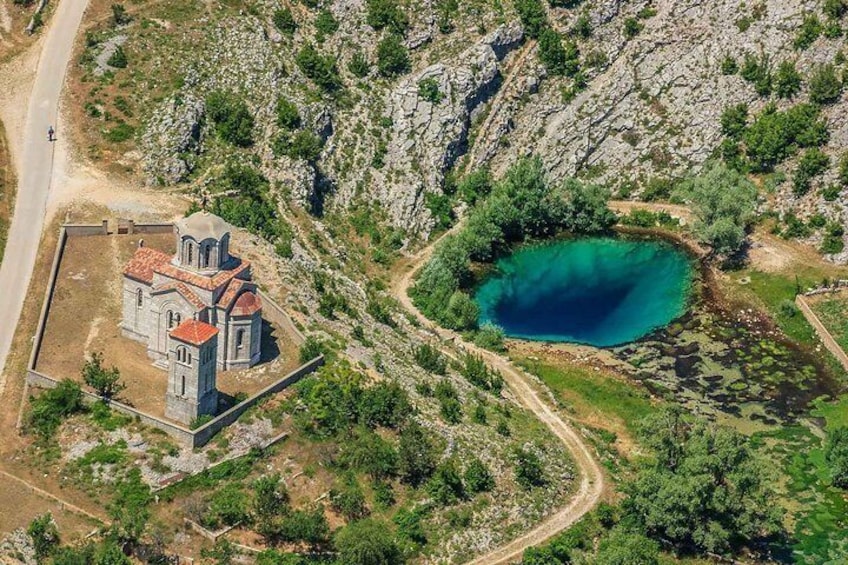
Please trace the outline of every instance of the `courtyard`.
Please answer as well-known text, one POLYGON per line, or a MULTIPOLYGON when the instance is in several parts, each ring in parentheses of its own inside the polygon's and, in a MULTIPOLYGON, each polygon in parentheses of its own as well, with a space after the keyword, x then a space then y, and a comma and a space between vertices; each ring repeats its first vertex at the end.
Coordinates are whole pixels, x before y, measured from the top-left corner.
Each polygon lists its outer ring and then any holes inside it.
MULTIPOLYGON (((58 269, 55 290, 46 323, 42 346, 35 369, 39 372, 57 379, 70 378, 82 382, 80 371, 88 355, 102 351, 105 365, 118 367, 126 389, 118 395, 119 400, 153 416, 164 418, 167 373, 153 366, 146 352, 146 346, 123 336, 120 328, 121 316, 122 270, 138 246, 140 238, 144 240, 144 245, 170 254, 174 252, 174 236, 170 234, 101 235, 69 237, 58 269)), ((218 372, 217 386, 225 403, 231 405, 238 399, 252 395, 299 366, 297 340, 278 325, 263 318, 262 331, 262 357, 259 364, 249 369, 218 372)))

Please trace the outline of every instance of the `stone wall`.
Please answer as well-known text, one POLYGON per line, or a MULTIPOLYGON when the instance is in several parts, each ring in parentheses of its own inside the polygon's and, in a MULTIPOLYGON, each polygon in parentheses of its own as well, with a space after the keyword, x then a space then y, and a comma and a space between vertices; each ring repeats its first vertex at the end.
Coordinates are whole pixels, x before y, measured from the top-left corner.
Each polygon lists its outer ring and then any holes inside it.
MULTIPOLYGON (((284 390, 324 364, 323 354, 311 360, 247 399, 195 430, 191 430, 183 426, 146 413, 115 400, 109 401, 110 407, 118 412, 131 416, 143 424, 162 430, 182 444, 192 447, 199 447, 205 444, 222 429, 236 421, 243 413, 268 395, 284 390)), ((108 221, 104 220, 100 225, 65 224, 61 227, 34 341, 27 368, 26 387, 54 388, 60 380, 36 371, 37 363, 52 300, 58 271, 68 238, 109 234, 108 221)), ((271 313, 270 319, 290 331, 302 344, 304 337, 281 308, 266 294, 259 291, 263 304, 271 313)), ((173 230, 173 224, 132 224, 132 233, 167 233, 173 230)), ((99 396, 83 390, 84 401, 88 404, 101 400, 99 396)), ((23 419, 19 416, 17 426, 21 428, 23 419)))

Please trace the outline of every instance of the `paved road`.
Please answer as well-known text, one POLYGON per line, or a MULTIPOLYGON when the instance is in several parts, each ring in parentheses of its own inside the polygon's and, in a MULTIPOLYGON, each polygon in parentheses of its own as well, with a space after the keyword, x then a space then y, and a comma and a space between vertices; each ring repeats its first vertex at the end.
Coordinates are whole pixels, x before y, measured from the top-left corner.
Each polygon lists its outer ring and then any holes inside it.
POLYGON ((407 271, 400 273, 392 286, 392 293, 402 306, 414 315, 423 327, 438 335, 441 339, 458 345, 466 351, 482 356, 489 365, 501 373, 505 381, 520 403, 529 410, 561 440, 574 460, 580 478, 577 490, 568 503, 535 527, 508 543, 470 561, 465 565, 498 565, 519 561, 525 549, 542 543, 569 527, 597 505, 605 488, 605 476, 592 450, 585 442, 582 436, 542 399, 538 391, 523 372, 502 356, 464 341, 458 333, 440 327, 425 317, 414 305, 408 295, 408 290, 412 283, 416 272, 429 258, 438 241, 459 229, 463 224, 459 223, 435 242, 420 251, 414 258, 407 271))
MULTIPOLYGON (((23 139, 9 139, 9 143, 22 147, 15 208, 0 272, 0 313, 2 320, 0 327, 0 368, 4 367, 29 285, 44 225, 46 205, 52 177, 54 144, 47 142, 47 127, 57 122, 58 103, 68 63, 72 53, 74 40, 89 0, 62 0, 50 20, 29 101, 23 139)), ((5 384, 5 375, 0 380, 0 392, 5 384)), ((62 132, 58 132, 58 143, 62 142, 62 132)))

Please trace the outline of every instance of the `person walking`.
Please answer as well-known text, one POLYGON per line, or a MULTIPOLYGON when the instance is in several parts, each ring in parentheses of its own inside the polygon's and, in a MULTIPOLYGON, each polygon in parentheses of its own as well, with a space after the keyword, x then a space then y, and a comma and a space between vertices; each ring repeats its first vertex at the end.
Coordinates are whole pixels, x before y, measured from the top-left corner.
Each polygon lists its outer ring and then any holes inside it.
POLYGON ((48 139, 49 143, 54 141, 54 136, 55 132, 53 127, 52 125, 48 127, 48 139))

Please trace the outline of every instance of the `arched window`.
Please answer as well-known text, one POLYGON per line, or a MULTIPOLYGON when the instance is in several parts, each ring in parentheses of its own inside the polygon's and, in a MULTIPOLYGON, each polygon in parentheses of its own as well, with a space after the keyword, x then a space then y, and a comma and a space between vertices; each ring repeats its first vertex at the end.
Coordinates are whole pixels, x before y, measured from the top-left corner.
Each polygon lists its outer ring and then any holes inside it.
POLYGON ((185 363, 187 358, 187 350, 185 347, 181 346, 179 347, 178 347, 176 352, 177 354, 177 359, 180 363, 181 362, 185 363))
POLYGON ((168 310, 170 311, 167 311, 167 326, 169 330, 173 328, 174 326, 174 315, 173 311, 168 310))
POLYGON ((211 251, 211 246, 208 244, 206 244, 203 249, 203 267, 209 267, 210 265, 211 251))
POLYGON ((193 262, 193 244, 189 242, 188 244, 187 242, 187 262, 190 266, 193 262))
POLYGON ((239 349, 243 347, 244 343, 244 330, 242 329, 238 329, 236 333, 236 348, 239 349))
POLYGON ((142 289, 137 289, 136 294, 136 296, 137 308, 141 308, 143 305, 143 293, 142 289))

